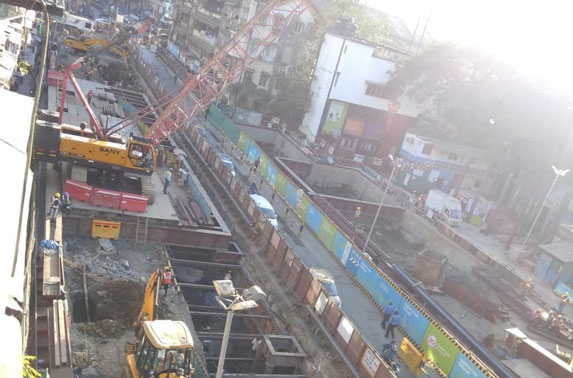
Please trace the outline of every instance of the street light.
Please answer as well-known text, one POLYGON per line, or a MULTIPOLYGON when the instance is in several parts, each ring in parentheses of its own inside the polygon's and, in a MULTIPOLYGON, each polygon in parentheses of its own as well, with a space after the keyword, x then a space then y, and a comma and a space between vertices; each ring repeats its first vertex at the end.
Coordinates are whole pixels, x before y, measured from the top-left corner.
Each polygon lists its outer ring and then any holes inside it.
POLYGON ((389 158, 393 167, 387 184, 380 202, 373 222, 371 226, 366 240, 363 248, 363 252, 367 254, 367 246, 369 242, 374 228, 379 216, 382 207, 386 197, 387 193, 392 181, 396 168, 400 167, 402 163, 402 159, 398 158, 394 158, 392 155, 388 155, 388 159, 389 158))
POLYGON ((239 295, 233 285, 232 280, 217 280, 212 282, 217 294, 215 299, 227 312, 225 325, 221 348, 217 367, 216 378, 221 378, 223 374, 223 370, 228 343, 231 329, 233 315, 235 311, 241 311, 258 307, 257 301, 264 299, 267 295, 257 286, 253 286, 243 291, 243 295, 239 295))
POLYGON ((545 204, 549 197, 559 177, 565 176, 569 171, 569 169, 559 169, 552 165, 553 172, 554 170, 555 177, 543 201, 527 234, 522 244, 522 249, 526 245, 533 230, 540 216, 545 204))

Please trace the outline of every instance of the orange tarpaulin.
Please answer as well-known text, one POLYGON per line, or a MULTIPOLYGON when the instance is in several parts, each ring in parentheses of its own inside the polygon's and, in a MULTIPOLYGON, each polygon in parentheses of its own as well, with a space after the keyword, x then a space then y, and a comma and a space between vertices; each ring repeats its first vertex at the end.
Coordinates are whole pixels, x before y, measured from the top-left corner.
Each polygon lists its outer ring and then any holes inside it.
POLYGON ((352 119, 348 118, 345 124, 344 131, 344 133, 349 134, 358 135, 358 136, 362 135, 365 123, 364 121, 352 119))

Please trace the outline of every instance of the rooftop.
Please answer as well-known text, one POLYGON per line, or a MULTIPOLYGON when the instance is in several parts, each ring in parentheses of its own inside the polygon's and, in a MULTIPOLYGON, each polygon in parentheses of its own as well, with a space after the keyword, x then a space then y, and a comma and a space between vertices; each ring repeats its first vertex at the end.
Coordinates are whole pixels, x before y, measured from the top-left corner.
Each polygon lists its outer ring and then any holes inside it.
POLYGON ((541 245, 538 247, 548 254, 562 262, 566 263, 573 262, 573 244, 568 242, 560 241, 541 245))

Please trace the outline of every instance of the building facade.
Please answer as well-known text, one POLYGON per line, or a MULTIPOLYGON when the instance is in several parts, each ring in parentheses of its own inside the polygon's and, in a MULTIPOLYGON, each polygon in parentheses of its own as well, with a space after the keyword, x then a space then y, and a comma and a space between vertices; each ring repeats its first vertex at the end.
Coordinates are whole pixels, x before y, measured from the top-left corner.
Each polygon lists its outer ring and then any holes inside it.
POLYGON ((315 67, 311 87, 311 104, 299 129, 312 142, 317 142, 325 154, 370 165, 382 165, 382 158, 399 150, 405 130, 416 119, 417 111, 413 105, 406 100, 394 103, 387 98, 384 87, 397 63, 410 57, 403 49, 389 45, 376 45, 364 40, 328 32, 324 37, 315 67))
POLYGON ((460 196, 472 197, 478 192, 485 194, 491 184, 491 168, 494 163, 488 156, 487 151, 473 147, 407 132, 404 137, 399 153, 406 163, 398 180, 401 185, 411 190, 423 193, 433 188, 437 188, 447 193, 451 193, 460 196))
MULTIPOLYGON (((267 2, 252 0, 186 0, 183 4, 175 9, 174 23, 167 49, 181 62, 187 65, 190 70, 196 70, 213 55, 215 51, 229 41, 240 28, 256 15, 267 2)), ((313 17, 309 11, 302 14, 300 18, 291 21, 288 28, 273 45, 266 49, 264 53, 255 61, 239 80, 255 84, 257 88, 268 91, 271 95, 275 95, 282 83, 281 78, 285 76, 289 68, 296 60, 297 53, 311 29, 314 21, 313 17)), ((251 38, 257 38, 254 32, 251 38)), ((287 3, 284 9, 288 9, 287 3)), ((264 29, 261 34, 265 34, 264 29)))

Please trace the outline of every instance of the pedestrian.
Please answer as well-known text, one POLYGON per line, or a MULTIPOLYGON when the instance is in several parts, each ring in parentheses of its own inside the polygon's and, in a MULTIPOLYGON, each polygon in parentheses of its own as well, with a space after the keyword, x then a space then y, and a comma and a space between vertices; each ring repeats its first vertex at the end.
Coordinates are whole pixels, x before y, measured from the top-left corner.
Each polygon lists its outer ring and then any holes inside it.
POLYGON ((255 170, 258 170, 258 168, 260 164, 260 157, 257 157, 255 161, 254 162, 254 166, 255 170))
POLYGON ((394 307, 392 302, 390 302, 386 307, 384 310, 383 315, 383 319, 381 325, 382 329, 386 329, 386 325, 387 323, 390 319, 394 310, 394 307))
POLYGON ((90 89, 88 93, 88 102, 91 106, 92 102, 93 96, 93 91, 90 89))
POLYGON ((561 298, 560 302, 558 306, 558 310, 557 314, 562 314, 565 308, 565 307, 569 302, 569 295, 566 291, 561 297, 561 298))
POLYGON ((164 273, 163 271, 161 283, 163 288, 165 292, 165 296, 167 295, 168 289, 172 279, 173 275, 173 274, 170 267, 165 265, 164 269, 164 273))
POLYGON ((164 174, 164 180, 165 180, 164 184, 164 188, 163 190, 164 194, 167 194, 168 187, 169 187, 172 176, 173 168, 169 168, 164 174))
POLYGON ((400 316, 398 315, 398 311, 394 311, 394 313, 391 317, 387 328, 385 333, 385 337, 388 338, 391 333, 393 339, 395 338, 394 329, 394 328, 399 325, 400 321, 400 316))
POLYGON ((224 278, 224 280, 232 280, 232 272, 233 271, 229 270, 225 273, 224 278))
POLYGON ((397 355, 397 348, 396 343, 393 339, 391 342, 388 342, 383 345, 382 350, 382 356, 384 360, 388 363, 391 363, 397 355))
POLYGON ((252 347, 252 352, 253 356, 255 356, 258 349, 259 349, 261 342, 262 344, 262 339, 257 337, 256 337, 251 340, 252 347))
POLYGON ((55 193, 53 197, 52 195, 51 201, 49 214, 50 218, 51 221, 55 221, 60 205, 61 207, 60 193, 55 193))

